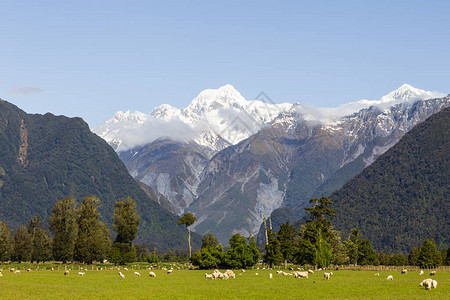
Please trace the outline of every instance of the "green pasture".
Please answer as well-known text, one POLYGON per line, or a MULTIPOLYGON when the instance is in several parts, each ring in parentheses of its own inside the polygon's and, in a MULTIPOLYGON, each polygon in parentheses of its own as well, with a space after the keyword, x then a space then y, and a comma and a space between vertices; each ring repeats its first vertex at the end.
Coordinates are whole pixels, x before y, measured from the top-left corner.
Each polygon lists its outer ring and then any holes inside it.
POLYGON ((134 270, 120 271, 125 275, 125 279, 120 279, 117 270, 88 270, 83 277, 78 275, 78 270, 70 271, 70 276, 63 276, 64 270, 43 270, 27 272, 22 270, 20 274, 14 274, 4 268, 0 282, 0 299, 257 299, 407 299, 450 299, 450 272, 438 271, 434 279, 438 281, 437 289, 428 291, 417 285, 424 279, 430 277, 425 273, 422 277, 415 271, 403 275, 398 271, 381 271, 379 276, 373 276, 377 271, 354 271, 350 270, 334 271, 330 280, 324 280, 323 271, 316 272, 307 279, 296 279, 291 276, 287 276, 276 274, 275 270, 248 270, 244 273, 235 270, 236 279, 220 280, 208 280, 204 278, 205 270, 174 270, 173 274, 168 275, 166 270, 154 270, 157 278, 150 278, 147 270, 139 270, 141 277, 133 276, 134 270), (387 275, 393 275, 394 281, 386 281, 387 275), (269 273, 273 273, 273 278, 269 280, 269 273))

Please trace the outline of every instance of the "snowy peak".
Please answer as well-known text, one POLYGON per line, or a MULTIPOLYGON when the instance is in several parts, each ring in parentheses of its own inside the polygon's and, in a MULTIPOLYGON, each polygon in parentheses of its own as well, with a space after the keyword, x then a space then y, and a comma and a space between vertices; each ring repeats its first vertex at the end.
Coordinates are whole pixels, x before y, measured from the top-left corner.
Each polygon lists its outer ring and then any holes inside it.
POLYGON ((222 108, 239 108, 244 107, 247 102, 245 98, 231 85, 227 84, 217 89, 207 89, 203 91, 195 98, 192 101, 185 110, 199 115, 212 110, 216 110, 222 108))
POLYGON ((405 101, 426 100, 438 96, 442 96, 441 94, 437 95, 435 93, 415 88, 408 84, 403 84, 402 86, 386 95, 379 100, 383 103, 394 101, 405 101))

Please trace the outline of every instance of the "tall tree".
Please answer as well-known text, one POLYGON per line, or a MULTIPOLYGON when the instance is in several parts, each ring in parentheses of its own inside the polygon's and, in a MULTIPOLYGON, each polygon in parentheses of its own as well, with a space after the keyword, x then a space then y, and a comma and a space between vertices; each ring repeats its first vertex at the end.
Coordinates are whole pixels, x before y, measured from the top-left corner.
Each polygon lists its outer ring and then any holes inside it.
POLYGON ((49 219, 50 229, 54 236, 52 250, 54 259, 59 260, 64 262, 73 260, 76 238, 78 233, 76 201, 73 198, 69 197, 58 201, 54 205, 49 219))
POLYGON ((197 218, 191 213, 186 213, 178 220, 177 224, 180 225, 185 225, 188 230, 188 239, 189 253, 189 257, 191 257, 191 245, 190 240, 191 242, 190 235, 190 226, 194 224, 197 220, 197 218))
POLYGON ((361 241, 361 234, 359 230, 359 228, 353 228, 350 235, 346 241, 345 242, 346 247, 349 258, 349 263, 352 264, 357 265, 358 261, 359 252, 359 248, 361 241))
POLYGON ((442 263, 440 254, 436 247, 436 243, 432 240, 426 239, 422 245, 419 249, 417 260, 417 264, 422 267, 426 268, 427 267, 436 267, 440 265, 442 263))
POLYGON ((100 216, 98 210, 101 204, 100 199, 94 196, 89 196, 82 200, 77 219, 78 227, 78 234, 75 246, 75 259, 90 264, 94 261, 102 261, 106 256, 111 246, 110 233, 105 223, 99 220, 100 216))
POLYGON ((37 262, 50 260, 52 255, 52 241, 45 230, 41 228, 42 224, 42 220, 40 216, 36 216, 31 219, 28 229, 29 234, 30 233, 32 240, 32 250, 31 261, 35 261, 37 262))
POLYGON ((136 250, 132 243, 132 242, 136 237, 140 222, 140 218, 137 213, 137 206, 135 201, 129 197, 127 199, 116 202, 114 211, 112 228, 117 234, 116 238, 111 248, 109 255, 110 261, 116 264, 124 264, 136 260, 136 250))
POLYGON ((31 236, 26 226, 22 225, 16 232, 14 236, 14 259, 19 262, 24 261, 29 261, 31 260, 32 250, 32 241, 31 236))
POLYGON ((266 252, 264 256, 264 261, 269 264, 270 268, 273 268, 274 265, 278 265, 282 262, 283 258, 283 256, 281 250, 281 245, 280 241, 275 237, 275 235, 270 228, 267 233, 268 235, 268 242, 265 246, 266 252))
POLYGON ((293 249, 294 247, 294 241, 296 234, 294 226, 291 226, 288 220, 287 222, 281 225, 276 237, 279 242, 280 242, 280 246, 281 252, 283 256, 285 267, 286 269, 287 265, 287 261, 291 258, 293 249))
POLYGON ((13 249, 12 244, 12 240, 11 231, 8 226, 4 223, 0 221, 0 261, 7 261, 11 259, 13 249))

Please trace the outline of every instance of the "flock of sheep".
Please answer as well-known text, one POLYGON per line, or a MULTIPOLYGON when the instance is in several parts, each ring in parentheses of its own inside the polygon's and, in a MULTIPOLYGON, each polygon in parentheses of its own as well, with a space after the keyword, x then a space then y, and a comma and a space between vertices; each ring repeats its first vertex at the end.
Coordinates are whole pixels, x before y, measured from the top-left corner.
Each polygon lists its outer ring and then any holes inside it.
MULTIPOLYGON (((431 290, 431 288, 437 288, 437 281, 430 278, 426 278, 428 279, 424 279, 419 285, 420 287, 424 286, 426 290, 431 290)), ((402 269, 404 270, 401 270, 401 274, 406 274, 408 271, 406 269, 402 269)), ((387 280, 393 280, 393 275, 388 275, 387 280)), ((432 276, 436 275, 436 271, 431 271, 430 274, 430 276, 432 276)), ((421 277, 424 273, 423 270, 420 270, 419 274, 421 277)), ((379 276, 379 273, 376 273, 375 276, 379 276)))
MULTIPOLYGON (((216 269, 211 274, 205 273, 205 279, 209 279, 213 280, 220 279, 227 279, 231 278, 235 279, 236 277, 235 273, 231 270, 227 270, 223 273, 216 269)), ((292 272, 276 271, 276 274, 287 276, 292 276, 295 278, 308 278, 309 274, 314 274, 314 271, 310 269, 306 271, 304 271, 299 268, 298 267, 298 271, 294 271, 291 267, 292 272)), ((423 287, 427 290, 431 290, 433 288, 437 288, 437 281, 430 278, 427 278, 420 282, 419 286, 423 287)), ((324 272, 323 275, 325 280, 329 280, 333 273, 334 272, 324 272)), ((80 268, 78 275, 83 276, 86 274, 87 268, 80 268)), ((119 276, 121 279, 125 279, 125 275, 121 272, 120 267, 116 269, 119 270, 119 276)), ((16 270, 15 268, 10 268, 10 272, 12 272, 15 274, 20 274, 20 270, 16 270)), ((156 274, 148 267, 150 277, 156 277, 156 274)), ((172 268, 168 270, 166 268, 162 268, 162 270, 166 270, 168 274, 173 274, 174 270, 172 268)), ((67 268, 64 272, 64 275, 67 276, 71 273, 67 268)), ((134 271, 133 275, 139 277, 142 275, 138 272, 134 271)), ((393 275, 388 275, 387 280, 393 280, 393 275)), ((405 269, 401 270, 401 274, 406 274, 408 271, 405 269)), ((431 271, 430 276, 436 275, 436 271, 431 271)), ((421 277, 424 273, 423 270, 420 270, 419 274, 421 277)), ((269 279, 272 279, 273 277, 272 273, 269 273, 269 279)), ((0 269, 0 277, 3 277, 2 273, 3 269, 0 269)), ((239 276, 246 272, 243 268, 239 276)), ((128 272, 128 268, 124 267, 123 270, 128 272)), ((379 276, 380 274, 376 272, 375 276, 379 276)), ((31 271, 31 269, 27 269, 27 273, 31 271)), ((54 272, 54 267, 50 269, 54 272)), ((260 274, 255 273, 256 277, 260 274)), ((318 269, 318 271, 322 271, 322 269, 318 269)), ((104 268, 100 268, 98 270, 102 269, 104 268)))

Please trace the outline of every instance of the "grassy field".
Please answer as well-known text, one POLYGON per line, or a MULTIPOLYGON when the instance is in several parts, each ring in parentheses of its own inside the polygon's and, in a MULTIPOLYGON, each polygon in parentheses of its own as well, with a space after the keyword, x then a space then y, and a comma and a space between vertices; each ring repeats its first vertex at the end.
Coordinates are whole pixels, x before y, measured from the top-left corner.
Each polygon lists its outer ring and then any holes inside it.
POLYGON ((313 299, 446 299, 450 299, 450 272, 439 272, 432 278, 438 281, 437 289, 428 291, 417 285, 424 279, 430 277, 425 275, 419 276, 418 272, 410 272, 404 276, 397 271, 387 271, 379 272, 381 276, 374 276, 375 271, 333 271, 334 275, 328 281, 323 278, 323 271, 317 272, 308 279, 296 279, 291 276, 276 275, 275 270, 248 270, 244 273, 236 272, 236 279, 220 280, 205 280, 204 275, 205 271, 191 270, 175 270, 173 274, 169 275, 165 271, 155 270, 157 278, 150 278, 147 270, 140 270, 141 277, 133 276, 133 270, 121 271, 125 275, 125 279, 120 279, 117 270, 87 271, 85 276, 78 276, 78 270, 73 270, 69 276, 63 276, 63 270, 41 270, 14 274, 5 268, 0 279, 0 299, 145 299, 153 298, 170 299, 313 299), (387 275, 393 275, 394 281, 386 281, 387 275), (273 279, 269 279, 268 273, 273 273, 273 279))

